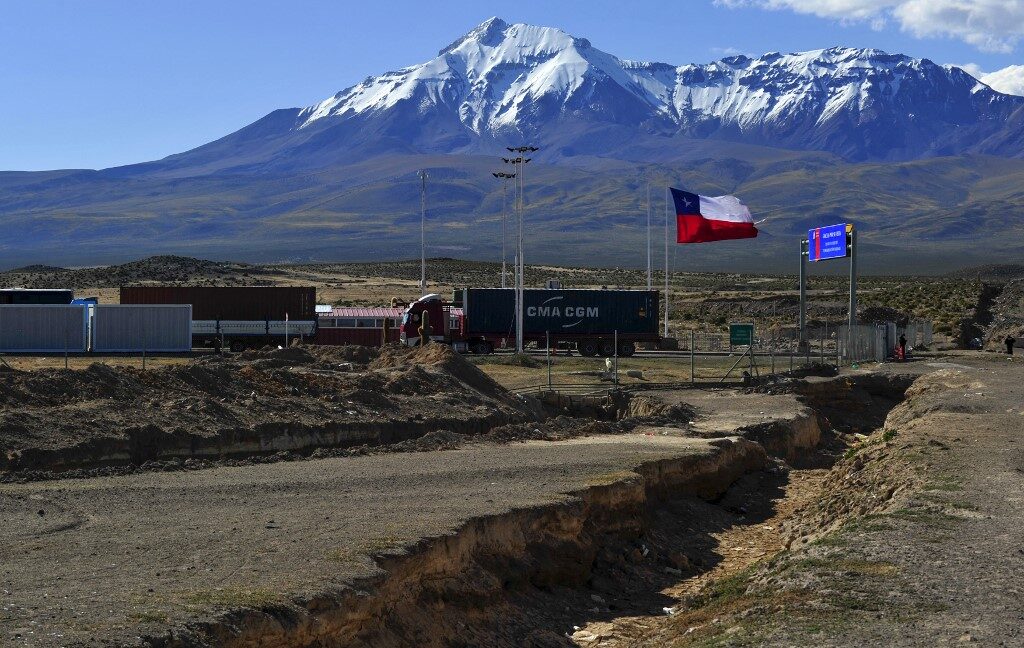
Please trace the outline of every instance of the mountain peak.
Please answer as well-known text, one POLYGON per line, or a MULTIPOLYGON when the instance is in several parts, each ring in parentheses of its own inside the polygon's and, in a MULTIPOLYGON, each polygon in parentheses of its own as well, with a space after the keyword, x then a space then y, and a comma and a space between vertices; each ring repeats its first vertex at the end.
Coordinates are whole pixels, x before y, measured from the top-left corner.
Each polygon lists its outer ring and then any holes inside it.
POLYGON ((498 17, 494 16, 486 20, 466 33, 466 34, 438 52, 439 57, 444 55, 456 49, 468 41, 478 41, 485 44, 495 45, 503 38, 504 31, 510 26, 505 21, 498 17))
POLYGON ((373 77, 299 113, 298 128, 357 120, 384 120, 402 142, 412 140, 416 132, 445 129, 446 137, 469 144, 477 139, 536 132, 564 123, 613 124, 661 135, 718 136, 797 148, 823 148, 851 158, 910 157, 941 148, 954 130, 977 123, 998 123, 990 114, 1006 115, 1022 102, 998 94, 964 74, 936 66, 932 62, 876 49, 838 46, 786 54, 771 52, 757 58, 739 54, 706 64, 678 66, 622 60, 558 28, 508 22, 493 16, 470 30, 429 61, 373 77), (936 93, 941 93, 944 101, 925 106, 936 93))

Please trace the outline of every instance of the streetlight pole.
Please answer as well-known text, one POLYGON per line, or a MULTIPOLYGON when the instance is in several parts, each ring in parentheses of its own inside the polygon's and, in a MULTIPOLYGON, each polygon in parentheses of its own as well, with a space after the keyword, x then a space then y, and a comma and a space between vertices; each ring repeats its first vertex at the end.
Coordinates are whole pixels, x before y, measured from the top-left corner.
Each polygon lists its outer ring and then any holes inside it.
POLYGON ((516 287, 516 353, 522 353, 524 348, 524 320, 523 322, 525 275, 524 251, 523 238, 523 231, 525 204, 525 191, 524 172, 525 164, 531 162, 530 158, 522 157, 526 153, 532 153, 538 151, 538 147, 530 146, 520 146, 518 147, 507 147, 508 151, 519 154, 512 162, 518 166, 519 194, 519 215, 517 253, 517 271, 518 275, 516 287))
POLYGON ((427 174, 425 170, 420 170, 419 174, 421 181, 421 272, 420 287, 421 295, 426 294, 425 252, 425 221, 426 199, 426 184, 427 174))
POLYGON ((501 288, 506 288, 506 278, 507 274, 506 267, 506 261, 507 257, 506 250, 506 211, 508 180, 516 177, 516 173, 494 172, 493 176, 503 180, 502 220, 502 252, 501 257, 502 261, 501 274, 501 288))
POLYGON ((647 245, 646 249, 647 255, 647 289, 649 292, 652 288, 652 263, 651 254, 652 250, 651 217, 651 190, 650 183, 648 180, 647 187, 647 201, 646 205, 647 211, 647 224, 646 229, 647 245))

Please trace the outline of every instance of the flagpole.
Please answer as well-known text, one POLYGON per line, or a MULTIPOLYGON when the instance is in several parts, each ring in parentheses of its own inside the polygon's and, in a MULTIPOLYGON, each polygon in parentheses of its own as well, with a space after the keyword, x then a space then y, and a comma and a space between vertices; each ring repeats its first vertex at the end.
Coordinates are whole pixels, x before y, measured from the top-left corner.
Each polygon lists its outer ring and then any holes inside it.
POLYGON ((666 185, 665 198, 664 251, 664 289, 665 295, 664 322, 663 337, 667 338, 669 335, 669 187, 666 185))
POLYGON ((646 205, 647 217, 647 224, 646 228, 647 244, 646 248, 647 256, 647 290, 652 290, 652 260, 651 255, 652 251, 651 218, 651 200, 650 183, 648 180, 647 187, 647 201, 646 205))

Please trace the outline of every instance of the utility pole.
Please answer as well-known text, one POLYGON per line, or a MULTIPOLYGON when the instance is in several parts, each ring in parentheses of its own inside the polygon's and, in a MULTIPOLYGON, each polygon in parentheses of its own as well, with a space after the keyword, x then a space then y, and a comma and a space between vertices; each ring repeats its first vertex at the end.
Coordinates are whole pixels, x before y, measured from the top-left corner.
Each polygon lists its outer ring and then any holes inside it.
MULTIPOLYGON (((857 237, 858 233, 853 225, 847 224, 847 231, 849 238, 850 274, 848 334, 847 346, 848 354, 852 354, 855 337, 854 331, 857 324, 857 237)), ((850 359, 851 363, 855 357, 851 355, 850 359)), ((838 334, 837 336, 837 347, 838 345, 838 334)))
POLYGON ((516 178, 516 173, 494 172, 493 176, 503 180, 502 220, 502 246, 501 261, 502 265, 501 270, 501 288, 506 288, 506 278, 507 274, 506 267, 506 260, 507 256, 506 249, 506 213, 508 180, 516 178))
POLYGON ((667 338, 669 335, 669 306, 670 302, 669 295, 669 206, 670 198, 669 187, 666 185, 665 200, 664 246, 664 287, 665 299, 664 318, 663 337, 667 338))
POLYGON ((804 239, 800 241, 799 288, 799 305, 798 328, 798 351, 802 351, 807 344, 806 325, 806 314, 807 310, 806 303, 807 269, 808 257, 808 241, 804 239))
POLYGON ((647 217, 646 233, 647 241, 646 239, 647 267, 647 290, 652 290, 652 260, 651 256, 652 250, 651 219, 651 198, 650 183, 648 180, 647 187, 647 201, 646 205, 647 217))
POLYGON ((426 200, 426 184, 427 174, 425 170, 420 170, 419 174, 421 181, 421 273, 420 286, 421 296, 426 294, 425 250, 425 222, 426 200))
POLYGON ((519 187, 518 206, 518 232, 516 268, 517 272, 516 287, 516 353, 522 353, 524 348, 524 294, 525 278, 524 245, 523 233, 525 204, 525 191, 524 172, 525 164, 530 162, 532 158, 525 158, 522 154, 537 152, 539 148, 532 146, 522 146, 518 147, 507 147, 508 151, 519 154, 515 159, 502 159, 507 163, 512 163, 516 166, 519 187))

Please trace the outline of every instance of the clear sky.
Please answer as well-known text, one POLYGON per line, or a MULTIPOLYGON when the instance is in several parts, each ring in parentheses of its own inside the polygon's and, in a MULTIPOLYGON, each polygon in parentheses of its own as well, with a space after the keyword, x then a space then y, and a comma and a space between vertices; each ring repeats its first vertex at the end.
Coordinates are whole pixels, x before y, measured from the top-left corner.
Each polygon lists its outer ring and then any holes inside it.
POLYGON ((759 55, 770 50, 788 52, 838 45, 879 48, 945 63, 974 64, 988 72, 1020 62, 1024 1, 1014 0, 558 0, 524 0, 503 3, 457 0, 414 2, 402 0, 293 2, 206 0, 0 0, 0 170, 36 170, 62 168, 100 168, 155 159, 188 149, 232 132, 274 109, 310 105, 369 76, 426 60, 488 17, 559 27, 618 57, 680 64, 709 61, 736 52, 759 55))

